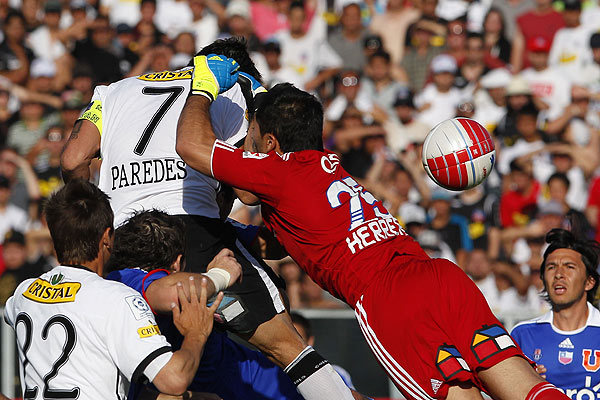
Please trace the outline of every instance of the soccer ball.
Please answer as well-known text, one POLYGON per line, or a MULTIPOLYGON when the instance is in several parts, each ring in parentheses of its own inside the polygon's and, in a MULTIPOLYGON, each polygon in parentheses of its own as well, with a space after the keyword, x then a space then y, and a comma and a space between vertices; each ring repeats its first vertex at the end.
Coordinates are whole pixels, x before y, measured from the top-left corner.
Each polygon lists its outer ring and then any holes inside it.
POLYGON ((468 189, 478 185, 490 174, 495 162, 495 149, 493 140, 485 128, 474 120, 466 118, 453 118, 440 123, 430 131, 424 142, 422 152, 422 160, 424 168, 432 180, 439 185, 447 189, 456 191, 468 189))

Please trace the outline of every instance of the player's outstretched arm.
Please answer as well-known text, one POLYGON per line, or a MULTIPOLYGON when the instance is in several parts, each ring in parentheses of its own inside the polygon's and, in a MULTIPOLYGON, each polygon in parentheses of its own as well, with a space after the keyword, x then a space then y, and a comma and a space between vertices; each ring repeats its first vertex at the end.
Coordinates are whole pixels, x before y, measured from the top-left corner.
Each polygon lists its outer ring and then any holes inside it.
MULTIPOLYGON (((207 295, 207 283, 203 281, 198 294, 194 283, 190 282, 189 289, 189 299, 185 294, 182 283, 177 285, 179 303, 172 303, 173 322, 184 338, 181 348, 173 354, 170 360, 158 373, 152 382, 160 392, 171 395, 180 395, 185 392, 195 376, 206 341, 213 327, 213 316, 224 295, 220 293, 210 307, 206 307, 207 295)), ((191 276, 190 281, 194 280, 191 276)))
POLYGON ((176 151, 189 166, 207 175, 211 175, 210 158, 215 139, 210 120, 209 107, 219 94, 229 90, 236 82, 239 75, 239 66, 235 60, 214 54, 194 57, 194 70, 192 78, 190 95, 187 100, 178 122, 177 133, 176 151))
POLYGON ((241 266, 236 260, 231 250, 227 249, 222 249, 215 257, 207 267, 208 273, 206 274, 178 272, 159 279, 151 283, 145 292, 145 296, 149 304, 156 313, 171 313, 172 309, 171 305, 178 302, 178 284, 183 285, 184 293, 189 293, 190 290, 188 285, 194 284, 197 293, 201 293, 201 285, 206 282, 207 297, 210 298, 217 292, 216 288, 222 290, 239 280, 241 275, 241 266), (190 277, 195 278, 190 281, 190 277))
POLYGON ((89 166, 93 158, 97 157, 100 149, 100 134, 97 127, 90 121, 81 119, 76 122, 71 133, 70 137, 65 146, 61 155, 61 169, 64 182, 66 183, 74 178, 81 178, 89 180, 90 174, 89 166))

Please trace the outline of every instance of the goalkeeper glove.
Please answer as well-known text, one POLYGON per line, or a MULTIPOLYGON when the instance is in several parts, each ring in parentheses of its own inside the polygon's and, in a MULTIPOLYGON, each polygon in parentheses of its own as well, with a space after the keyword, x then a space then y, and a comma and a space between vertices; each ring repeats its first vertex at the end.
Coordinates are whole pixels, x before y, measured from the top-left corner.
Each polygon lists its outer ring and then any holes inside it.
POLYGON ((198 56, 194 57, 194 69, 192 77, 191 95, 202 95, 208 98, 211 102, 215 100, 218 94, 222 93, 230 89, 237 82, 239 65, 234 59, 219 55, 214 54, 210 54, 206 56, 198 56))

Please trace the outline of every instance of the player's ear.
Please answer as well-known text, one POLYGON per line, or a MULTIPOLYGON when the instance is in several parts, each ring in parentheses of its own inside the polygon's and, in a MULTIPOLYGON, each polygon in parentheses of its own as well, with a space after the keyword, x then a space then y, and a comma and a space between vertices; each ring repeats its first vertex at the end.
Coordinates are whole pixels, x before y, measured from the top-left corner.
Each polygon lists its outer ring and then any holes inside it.
POLYGON ((587 291, 592 290, 595 285, 596 282, 593 276, 588 276, 586 280, 586 281, 584 289, 587 293, 587 291))
POLYGON ((175 272, 179 272, 183 269, 182 266, 182 260, 183 262, 182 254, 179 254, 174 262, 171 264, 170 269, 171 270, 175 272))
POLYGON ((264 136, 263 140, 265 147, 265 153, 267 153, 274 150, 280 153, 280 149, 279 144, 277 139, 274 135, 270 133, 266 133, 264 136))

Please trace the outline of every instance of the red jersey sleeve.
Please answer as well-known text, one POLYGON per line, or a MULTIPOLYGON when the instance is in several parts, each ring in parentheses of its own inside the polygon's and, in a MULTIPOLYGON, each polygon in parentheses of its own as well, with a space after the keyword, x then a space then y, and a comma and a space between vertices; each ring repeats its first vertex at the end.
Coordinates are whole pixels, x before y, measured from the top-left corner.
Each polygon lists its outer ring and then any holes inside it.
POLYGON ((281 157, 274 152, 267 154, 244 151, 220 140, 215 140, 211 156, 211 172, 214 178, 236 188, 248 191, 258 196, 263 200, 273 203, 277 196, 285 178, 285 166, 281 157))
POLYGON ((590 188, 588 198, 588 207, 591 206, 600 206, 600 177, 596 177, 593 181, 590 188))

